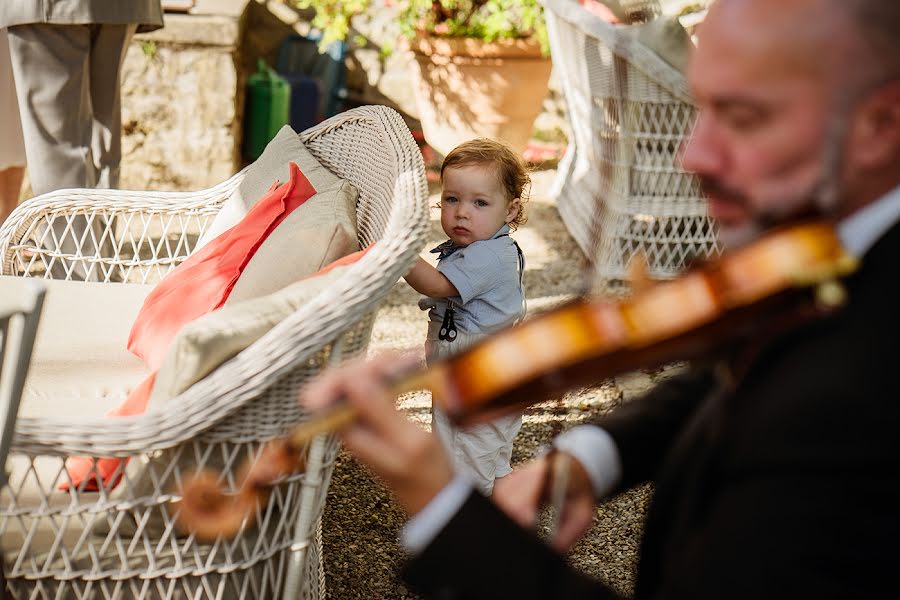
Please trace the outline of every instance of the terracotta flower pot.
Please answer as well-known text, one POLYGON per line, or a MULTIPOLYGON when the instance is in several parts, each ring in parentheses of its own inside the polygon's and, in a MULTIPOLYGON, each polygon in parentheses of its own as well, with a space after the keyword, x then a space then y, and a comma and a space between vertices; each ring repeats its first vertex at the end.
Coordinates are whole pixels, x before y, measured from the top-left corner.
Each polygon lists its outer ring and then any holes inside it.
POLYGON ((445 154, 461 142, 477 137, 487 137, 507 142, 517 153, 524 151, 547 92, 551 66, 550 58, 542 56, 539 44, 533 40, 504 40, 488 43, 472 38, 419 37, 410 44, 416 60, 410 62, 425 140, 438 152, 445 154))

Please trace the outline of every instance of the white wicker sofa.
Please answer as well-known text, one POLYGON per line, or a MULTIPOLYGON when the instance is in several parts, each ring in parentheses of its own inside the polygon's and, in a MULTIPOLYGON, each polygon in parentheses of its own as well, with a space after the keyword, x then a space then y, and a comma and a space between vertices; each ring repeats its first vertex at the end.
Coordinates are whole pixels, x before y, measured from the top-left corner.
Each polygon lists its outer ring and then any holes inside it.
MULTIPOLYGON (((626 278, 629 260, 639 252, 646 258, 651 276, 662 279, 674 277, 691 259, 715 256, 719 251, 714 223, 707 217, 707 204, 695 178, 681 169, 677 156, 681 146, 689 137, 696 112, 683 74, 650 49, 629 25, 611 25, 582 6, 575 0, 543 0, 552 55, 562 85, 572 134, 551 194, 556 196, 560 215, 574 239, 595 264, 601 288, 615 288, 626 278)), ((619 5, 658 14, 660 4, 655 0, 620 0, 619 5)))
MULTIPOLYGON (((12 446, 10 487, 0 495, 0 525, 9 590, 16 598, 318 598, 324 595, 320 536, 317 531, 337 450, 334 436, 318 436, 305 451, 306 470, 279 482, 253 526, 232 539, 204 545, 173 527, 184 464, 220 467, 224 485, 234 490, 236 466, 257 454, 263 442, 281 434, 305 417, 297 404, 297 392, 309 378, 340 357, 361 353, 366 349, 376 308, 421 250, 427 225, 427 186, 420 152, 399 114, 382 106, 349 110, 299 135, 304 144, 323 165, 358 188, 357 224, 360 247, 378 243, 331 286, 239 354, 166 405, 138 417, 110 418, 78 416, 77 393, 87 390, 102 397, 109 391, 86 371, 72 390, 34 402, 42 414, 34 415, 26 395, 12 446), (141 468, 138 480, 126 474, 115 491, 59 490, 66 477, 63 460, 72 455, 127 457, 141 468)), ((152 283, 186 259, 226 198, 245 176, 246 169, 219 186, 197 193, 136 192, 105 190, 61 190, 22 203, 0 230, 0 255, 4 276, 49 278, 51 273, 71 273, 76 265, 92 270, 103 283, 48 281, 47 299, 61 303, 108 288, 107 307, 91 307, 56 326, 81 328, 88 339, 72 343, 95 362, 106 360, 91 344, 90 313, 116 313, 126 327, 152 283), (106 224, 101 239, 80 239, 66 231, 77 248, 105 248, 104 253, 81 250, 67 254, 53 221, 69 223, 76 214, 106 224)), ((33 373, 40 377, 42 359, 39 339, 33 373)), ((101 405, 117 401, 111 396, 86 400, 101 405)), ((133 378, 126 363, 118 371, 122 379, 133 378)))

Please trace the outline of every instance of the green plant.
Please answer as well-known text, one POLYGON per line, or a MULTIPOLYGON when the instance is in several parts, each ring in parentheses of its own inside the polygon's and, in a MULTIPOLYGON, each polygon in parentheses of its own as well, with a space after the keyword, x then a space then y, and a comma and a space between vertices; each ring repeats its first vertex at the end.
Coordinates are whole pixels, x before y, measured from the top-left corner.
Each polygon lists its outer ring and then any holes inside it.
POLYGON ((322 31, 322 45, 326 46, 334 41, 347 39, 351 17, 374 8, 392 7, 398 11, 398 21, 402 33, 410 39, 420 32, 432 35, 454 37, 475 37, 489 42, 500 39, 533 38, 537 39, 546 53, 548 49, 547 35, 541 6, 537 0, 286 0, 301 8, 313 8, 317 12, 311 24, 322 31))

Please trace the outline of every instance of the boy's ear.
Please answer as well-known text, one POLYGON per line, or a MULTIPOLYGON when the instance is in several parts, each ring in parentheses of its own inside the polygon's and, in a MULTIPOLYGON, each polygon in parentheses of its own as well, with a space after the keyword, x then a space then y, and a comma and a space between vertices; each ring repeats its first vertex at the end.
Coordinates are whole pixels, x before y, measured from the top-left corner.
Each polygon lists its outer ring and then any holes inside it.
POLYGON ((508 203, 506 216, 505 221, 507 224, 514 220, 518 214, 521 208, 521 203, 520 198, 514 198, 508 203))

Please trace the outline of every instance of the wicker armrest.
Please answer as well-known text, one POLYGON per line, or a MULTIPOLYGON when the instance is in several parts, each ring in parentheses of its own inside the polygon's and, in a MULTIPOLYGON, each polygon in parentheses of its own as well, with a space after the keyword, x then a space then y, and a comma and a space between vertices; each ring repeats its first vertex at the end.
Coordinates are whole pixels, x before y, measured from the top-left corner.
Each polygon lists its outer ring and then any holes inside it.
POLYGON ((99 281, 151 282, 159 279, 186 258, 223 203, 244 177, 244 170, 223 183, 205 190, 192 192, 155 192, 122 190, 76 189, 59 190, 30 199, 17 207, 0 229, 0 257, 3 274, 58 279, 85 279, 99 281), (87 273, 88 277, 79 277, 78 272, 87 273))

